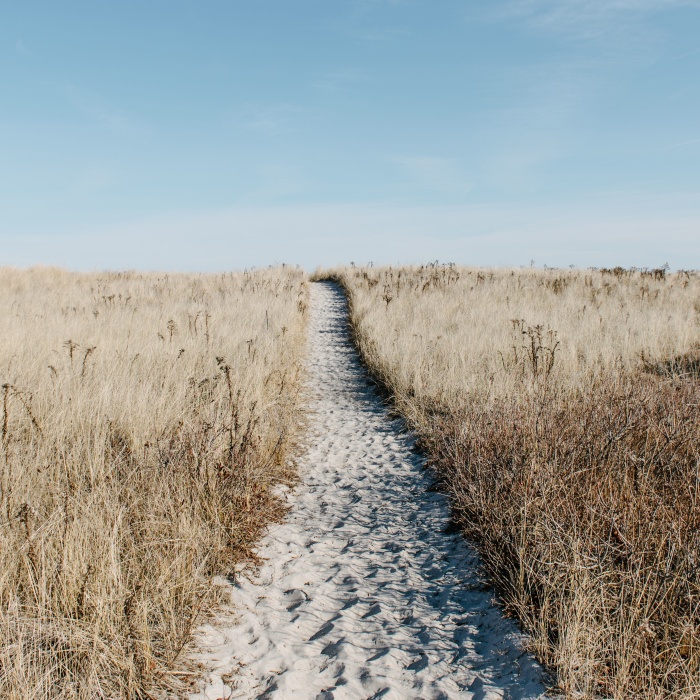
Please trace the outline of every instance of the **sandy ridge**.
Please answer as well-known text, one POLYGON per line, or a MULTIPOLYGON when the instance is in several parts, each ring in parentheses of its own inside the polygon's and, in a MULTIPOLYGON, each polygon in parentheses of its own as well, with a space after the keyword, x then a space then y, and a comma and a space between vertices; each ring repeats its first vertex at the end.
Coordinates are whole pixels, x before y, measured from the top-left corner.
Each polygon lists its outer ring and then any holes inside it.
POLYGON ((292 510, 286 523, 271 528, 258 553, 267 561, 250 580, 242 575, 230 591, 237 612, 197 630, 195 658, 210 670, 207 685, 192 700, 215 700, 219 698, 336 699, 462 698, 523 700, 542 696, 541 669, 521 648, 522 639, 513 623, 503 618, 478 577, 478 557, 457 533, 450 532, 446 497, 430 490, 431 478, 398 421, 390 421, 349 340, 346 301, 336 285, 313 284, 309 368, 313 399, 309 444, 300 465, 303 484, 291 495, 292 510))

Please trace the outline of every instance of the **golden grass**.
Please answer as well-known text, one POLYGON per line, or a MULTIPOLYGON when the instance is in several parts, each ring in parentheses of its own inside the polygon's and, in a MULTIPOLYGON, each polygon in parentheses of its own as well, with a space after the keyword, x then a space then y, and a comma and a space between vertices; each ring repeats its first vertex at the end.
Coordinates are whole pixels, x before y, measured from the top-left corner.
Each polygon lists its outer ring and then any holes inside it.
POLYGON ((391 394, 396 407, 416 431, 451 498, 456 519, 481 550, 485 566, 499 590, 506 611, 519 617, 539 658, 555 670, 560 688, 570 697, 693 698, 700 696, 700 380, 700 275, 615 269, 602 271, 498 270, 428 266, 419 268, 345 268, 316 274, 340 280, 349 294, 355 340, 369 368, 391 394))
POLYGON ((209 599, 208 576, 232 572, 268 522, 284 512, 269 488, 278 481, 294 479, 288 459, 301 409, 299 394, 308 293, 304 274, 297 269, 281 268, 246 273, 217 275, 75 274, 52 269, 0 270, 0 694, 4 698, 140 698, 166 683, 166 672, 185 643, 198 612, 209 599))

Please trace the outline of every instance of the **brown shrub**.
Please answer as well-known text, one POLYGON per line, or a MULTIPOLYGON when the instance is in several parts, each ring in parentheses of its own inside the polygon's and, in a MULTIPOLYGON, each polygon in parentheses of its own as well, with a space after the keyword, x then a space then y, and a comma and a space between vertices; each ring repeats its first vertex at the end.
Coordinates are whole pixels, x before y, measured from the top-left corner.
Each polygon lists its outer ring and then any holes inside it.
POLYGON ((426 451, 451 499, 457 520, 481 551, 485 567, 499 589, 506 611, 520 619, 539 658, 556 672, 560 687, 571 697, 656 698, 694 698, 700 696, 700 550, 698 484, 700 477, 700 384, 697 373, 700 332, 700 278, 697 273, 635 270, 502 270, 430 265, 417 268, 348 268, 316 274, 337 279, 348 292, 355 341, 369 369, 382 384, 426 451))
POLYGON ((574 394, 530 388, 521 395, 484 404, 473 402, 457 414, 433 417, 424 430, 424 442, 448 490, 459 523, 480 548, 485 566, 501 593, 506 610, 516 615, 533 637, 534 649, 544 662, 557 669, 560 685, 572 695, 623 697, 694 697, 700 690, 700 529, 699 479, 700 461, 700 386, 696 383, 672 383, 638 375, 618 381, 602 378, 574 394))

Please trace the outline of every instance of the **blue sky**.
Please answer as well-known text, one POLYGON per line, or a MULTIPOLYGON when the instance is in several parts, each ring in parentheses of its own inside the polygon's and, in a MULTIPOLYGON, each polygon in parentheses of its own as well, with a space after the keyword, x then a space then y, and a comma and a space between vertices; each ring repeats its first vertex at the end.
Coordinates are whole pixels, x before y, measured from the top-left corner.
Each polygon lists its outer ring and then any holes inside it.
POLYGON ((116 268, 215 270, 286 262, 311 268, 334 263, 448 261, 470 264, 626 265, 700 268, 700 0, 295 0, 26 2, 0 8, 0 264, 57 264, 77 269, 116 268))

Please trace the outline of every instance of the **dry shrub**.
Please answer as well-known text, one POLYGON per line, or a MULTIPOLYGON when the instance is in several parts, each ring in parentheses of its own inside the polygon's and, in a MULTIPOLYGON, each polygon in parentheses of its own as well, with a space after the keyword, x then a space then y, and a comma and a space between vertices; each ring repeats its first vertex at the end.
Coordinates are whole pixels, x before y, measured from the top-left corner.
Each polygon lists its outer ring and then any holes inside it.
POLYGON ((287 461, 300 411, 299 391, 307 297, 303 272, 288 268, 226 275, 73 274, 56 270, 0 270, 0 378, 0 696, 10 698, 110 698, 147 697, 149 690, 167 684, 166 672, 187 640, 195 617, 210 598, 209 576, 230 573, 269 521, 280 516, 284 508, 271 492, 272 484, 294 478, 287 461))
POLYGON ((472 403, 451 417, 434 416, 428 424, 425 441, 450 493, 458 519, 467 534, 479 543, 487 569, 501 592, 506 608, 517 615, 534 635, 534 646, 541 660, 557 668, 561 686, 569 692, 592 696, 597 692, 612 697, 696 696, 700 689, 700 618, 698 470, 700 463, 700 417, 697 412, 700 388, 696 383, 671 384, 649 377, 631 377, 618 381, 599 381, 574 394, 525 390, 520 395, 486 404, 472 403))
POLYGON ((571 697, 692 698, 700 695, 700 505, 698 495, 700 472, 700 386, 697 370, 699 279, 690 273, 630 271, 503 271, 429 267, 418 269, 345 269, 332 273, 349 291, 356 339, 366 361, 417 432, 451 498, 457 520, 482 553, 484 564, 499 590, 506 611, 520 618, 540 659, 556 671, 560 687, 571 697), (591 298, 602 300, 588 322, 591 298), (655 338, 642 334, 644 329, 660 331, 655 338))

